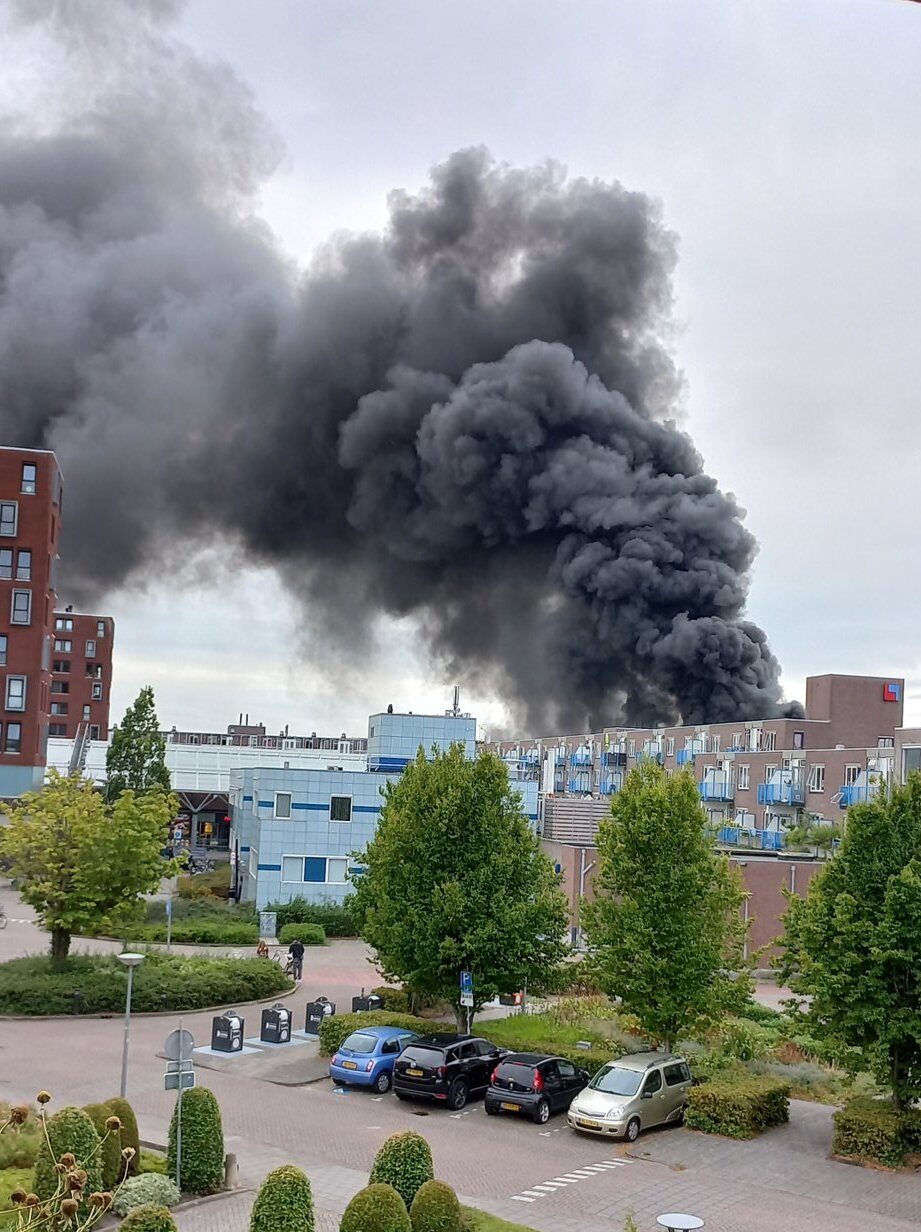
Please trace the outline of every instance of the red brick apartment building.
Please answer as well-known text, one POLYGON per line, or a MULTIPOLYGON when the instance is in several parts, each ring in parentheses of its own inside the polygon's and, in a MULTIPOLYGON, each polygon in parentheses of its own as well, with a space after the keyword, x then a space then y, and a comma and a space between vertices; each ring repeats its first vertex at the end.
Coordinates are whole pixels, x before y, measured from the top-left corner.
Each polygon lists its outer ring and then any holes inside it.
POLYGON ((63 504, 63 478, 55 455, 48 451, 0 447, 0 708, 0 798, 11 798, 41 786, 44 778, 49 725, 76 720, 65 734, 74 734, 88 707, 87 722, 107 732, 113 626, 111 618, 57 613, 57 576, 63 504), (70 700, 74 673, 54 670, 66 657, 56 648, 67 643, 79 646, 80 681, 70 700), (59 618, 82 621, 80 642, 54 628, 59 618))
POLYGON ((74 612, 68 608, 55 613, 49 732, 50 736, 75 738, 81 725, 87 726, 90 740, 104 740, 108 738, 114 639, 114 623, 113 618, 74 612))

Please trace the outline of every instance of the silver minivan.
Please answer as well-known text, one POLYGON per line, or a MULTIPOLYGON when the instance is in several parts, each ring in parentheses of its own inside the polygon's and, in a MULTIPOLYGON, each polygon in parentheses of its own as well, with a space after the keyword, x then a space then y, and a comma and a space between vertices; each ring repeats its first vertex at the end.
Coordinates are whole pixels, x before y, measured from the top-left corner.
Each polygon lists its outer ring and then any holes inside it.
POLYGON ((665 1123, 681 1123, 692 1079, 689 1066, 683 1057, 651 1052, 622 1056, 602 1067, 570 1106, 567 1116, 569 1125, 578 1131, 625 1138, 632 1143, 641 1131, 665 1123))

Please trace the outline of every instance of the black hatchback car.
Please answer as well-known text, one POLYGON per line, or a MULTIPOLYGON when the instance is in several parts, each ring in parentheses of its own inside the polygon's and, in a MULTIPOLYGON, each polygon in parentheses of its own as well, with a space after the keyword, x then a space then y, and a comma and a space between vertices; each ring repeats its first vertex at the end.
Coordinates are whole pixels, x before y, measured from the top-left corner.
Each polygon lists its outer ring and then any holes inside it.
POLYGON ((406 1047, 395 1063, 393 1074, 393 1090, 399 1099, 421 1098, 444 1102, 452 1111, 463 1108, 471 1096, 482 1094, 488 1088, 491 1073, 507 1053, 486 1040, 479 1037, 457 1034, 437 1034, 418 1039, 406 1047))
POLYGON ((493 1071, 485 1098, 485 1109, 488 1114, 495 1115, 504 1112, 529 1116, 539 1124, 545 1124, 552 1113, 568 1109, 575 1097, 587 1084, 589 1075, 566 1059, 539 1054, 518 1053, 507 1055, 493 1071))

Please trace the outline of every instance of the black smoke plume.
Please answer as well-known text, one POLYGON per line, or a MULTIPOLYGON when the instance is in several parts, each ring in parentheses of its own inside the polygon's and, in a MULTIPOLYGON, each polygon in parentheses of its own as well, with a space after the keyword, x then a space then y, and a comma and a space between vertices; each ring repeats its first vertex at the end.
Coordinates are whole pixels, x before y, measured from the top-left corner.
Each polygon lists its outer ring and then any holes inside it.
POLYGON ((705 474, 691 441, 667 420, 681 388, 666 348, 675 242, 649 198, 615 184, 568 179, 554 164, 524 171, 496 164, 484 149, 461 150, 435 169, 425 191, 393 194, 383 235, 338 236, 299 275, 256 218, 255 193, 279 152, 246 90, 226 66, 199 58, 169 33, 175 3, 17 0, 8 7, 19 36, 44 55, 59 92, 3 128, 0 144, 0 413, 4 443, 54 448, 66 474, 65 586, 84 603, 161 569, 178 541, 184 553, 222 538, 245 558, 272 564, 339 640, 361 648, 379 614, 412 616, 431 655, 450 673, 500 695, 532 730, 615 721, 722 720, 782 712, 778 667, 761 630, 742 619, 754 545, 735 502, 705 474))

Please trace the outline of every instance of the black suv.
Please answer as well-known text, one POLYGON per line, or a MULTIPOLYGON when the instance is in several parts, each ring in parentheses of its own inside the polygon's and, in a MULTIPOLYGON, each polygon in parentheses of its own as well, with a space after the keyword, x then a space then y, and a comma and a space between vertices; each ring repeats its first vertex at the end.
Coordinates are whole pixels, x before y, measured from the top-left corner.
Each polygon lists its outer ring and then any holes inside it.
POLYGON ((396 1061, 393 1074, 393 1089, 399 1099, 422 1098, 444 1101, 451 1110, 458 1110, 464 1107, 470 1096, 483 1093, 489 1085, 491 1072, 507 1053, 485 1039, 459 1034, 438 1034, 421 1038, 408 1045, 396 1061))
POLYGON ((485 1099, 485 1111, 491 1115, 503 1112, 530 1115, 537 1124, 545 1124, 552 1113, 567 1109, 577 1094, 587 1085, 588 1074, 565 1059, 539 1054, 519 1053, 507 1055, 493 1071, 485 1099))

